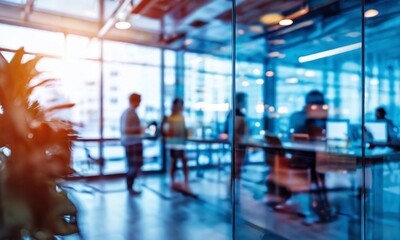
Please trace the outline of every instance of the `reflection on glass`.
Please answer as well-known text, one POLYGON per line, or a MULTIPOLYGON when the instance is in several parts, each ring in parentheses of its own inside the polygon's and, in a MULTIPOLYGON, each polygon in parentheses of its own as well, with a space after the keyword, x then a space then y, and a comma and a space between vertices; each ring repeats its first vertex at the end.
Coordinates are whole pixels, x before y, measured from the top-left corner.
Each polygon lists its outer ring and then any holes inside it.
MULTIPOLYGON (((263 1, 253 2, 237 3, 237 44, 236 85, 237 93, 244 91, 250 95, 246 111, 249 134, 247 138, 241 139, 236 151, 242 149, 246 156, 242 166, 235 164, 236 169, 241 167, 241 175, 235 186, 235 239, 254 238, 262 234, 265 238, 280 239, 354 239, 361 238, 362 206, 364 180, 365 176, 361 166, 364 160, 362 140, 362 91, 361 69, 362 64, 361 13, 361 2, 342 3, 338 1, 322 2, 313 1, 309 2, 296 1, 285 4, 263 1), (256 36, 249 28, 259 24, 260 28, 256 36), (249 46, 258 46, 257 50, 249 50, 249 46), (241 59, 252 59, 252 62, 242 62, 241 59), (263 54, 258 54, 259 49, 265 50, 263 54)), ((370 152, 371 156, 375 157, 376 152, 370 152)), ((236 155, 235 163, 240 161, 236 155)))

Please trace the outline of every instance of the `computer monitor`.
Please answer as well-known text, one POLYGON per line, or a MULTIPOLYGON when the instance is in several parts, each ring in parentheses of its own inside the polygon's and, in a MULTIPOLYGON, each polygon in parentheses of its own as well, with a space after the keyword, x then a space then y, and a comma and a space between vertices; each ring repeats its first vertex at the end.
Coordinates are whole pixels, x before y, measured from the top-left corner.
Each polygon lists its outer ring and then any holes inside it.
POLYGON ((328 120, 326 124, 326 138, 329 140, 341 140, 346 141, 349 137, 349 122, 346 120, 328 120))
POLYGON ((381 143, 386 143, 388 142, 388 138, 387 123, 385 122, 365 122, 365 127, 367 131, 371 134, 373 138, 372 142, 381 143))

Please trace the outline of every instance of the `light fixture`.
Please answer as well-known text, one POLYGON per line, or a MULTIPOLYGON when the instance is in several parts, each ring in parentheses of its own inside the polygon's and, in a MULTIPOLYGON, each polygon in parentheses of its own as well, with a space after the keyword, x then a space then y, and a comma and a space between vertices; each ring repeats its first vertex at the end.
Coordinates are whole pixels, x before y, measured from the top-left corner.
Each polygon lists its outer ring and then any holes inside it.
POLYGON ((272 106, 271 106, 267 109, 271 112, 274 112, 275 110, 276 109, 272 106))
POLYGON ((250 26, 249 30, 252 32, 257 33, 262 33, 264 31, 262 27, 257 25, 252 25, 254 26, 250 26))
POLYGON ((268 57, 272 58, 277 57, 278 57, 282 54, 280 52, 276 51, 272 52, 271 51, 268 55, 268 57))
POLYGON ((272 40, 269 40, 268 43, 272 45, 280 45, 285 43, 285 40, 283 39, 276 39, 272 40))
POLYGON ((370 9, 366 11, 365 12, 364 14, 365 18, 371 18, 376 16, 380 13, 376 10, 374 9, 370 9))
POLYGON ((251 84, 247 81, 243 81, 242 84, 243 87, 246 87, 250 85, 251 84))
POLYGON ((281 14, 277 13, 269 13, 264 15, 259 19, 261 23, 268 25, 271 25, 276 24, 283 19, 283 16, 281 14))
POLYGON ((274 76, 274 72, 272 71, 268 71, 264 74, 268 77, 273 77, 274 76))
POLYGON ((317 53, 300 57, 298 59, 299 62, 302 63, 308 62, 336 55, 354 50, 359 49, 362 47, 362 43, 360 42, 358 43, 357 43, 341 47, 324 51, 317 53))
POLYGON ((287 83, 292 84, 297 84, 298 82, 298 78, 292 77, 293 78, 288 78, 284 81, 287 83))
POLYGON ((289 26, 293 24, 293 21, 290 19, 283 19, 279 21, 279 25, 284 26, 289 26))
POLYGON ((122 30, 126 30, 130 28, 131 27, 131 23, 127 21, 119 21, 115 23, 115 27, 118 29, 122 30))
POLYGON ((245 33, 246 32, 242 29, 239 29, 238 32, 239 35, 244 35, 245 33))
POLYGON ((261 78, 260 78, 256 80, 256 84, 260 85, 264 84, 264 80, 261 78))
POLYGON ((193 40, 191 39, 186 39, 184 42, 184 43, 186 46, 192 44, 193 42, 193 40))

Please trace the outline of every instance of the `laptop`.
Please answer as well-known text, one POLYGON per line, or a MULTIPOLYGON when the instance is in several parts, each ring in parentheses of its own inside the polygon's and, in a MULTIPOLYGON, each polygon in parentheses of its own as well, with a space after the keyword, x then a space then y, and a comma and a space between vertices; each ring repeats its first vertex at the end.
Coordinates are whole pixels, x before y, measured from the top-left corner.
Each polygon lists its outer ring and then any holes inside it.
MULTIPOLYGON (((365 122, 365 128, 367 131, 367 133, 371 134, 372 140, 370 140, 371 142, 376 143, 388 143, 388 134, 387 123, 385 122, 376 121, 374 122, 365 122)), ((368 137, 365 138, 368 139, 368 137)))
POLYGON ((326 136, 327 140, 347 141, 349 138, 349 121, 347 120, 328 120, 326 124, 326 136))
POLYGON ((349 121, 347 120, 328 120, 326 123, 326 137, 328 146, 333 147, 347 147, 349 140, 349 121))

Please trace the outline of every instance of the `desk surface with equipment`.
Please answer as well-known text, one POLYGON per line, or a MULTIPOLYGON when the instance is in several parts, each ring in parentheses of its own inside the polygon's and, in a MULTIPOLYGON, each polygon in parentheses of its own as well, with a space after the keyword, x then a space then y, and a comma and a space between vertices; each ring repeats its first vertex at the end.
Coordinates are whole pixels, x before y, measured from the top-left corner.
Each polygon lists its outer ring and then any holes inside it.
MULTIPOLYGON (((348 147, 340 147, 332 146, 326 141, 315 142, 313 141, 300 142, 288 141, 280 141, 278 138, 276 142, 271 143, 267 143, 267 141, 259 139, 260 140, 251 140, 240 144, 243 146, 249 148, 262 148, 266 153, 266 157, 268 154, 291 153, 295 153, 300 159, 303 155, 304 158, 311 159, 312 163, 310 167, 312 171, 317 172, 318 165, 324 164, 324 161, 330 161, 330 166, 325 169, 323 173, 334 172, 341 168, 350 168, 354 173, 357 169, 361 169, 363 166, 371 169, 372 173, 372 177, 373 203, 374 213, 382 212, 383 206, 383 193, 384 183, 383 185, 384 170, 383 165, 389 162, 396 162, 400 160, 400 151, 386 146, 367 148, 357 147, 349 145, 348 147)), ((323 191, 329 190, 324 188, 323 191)))

